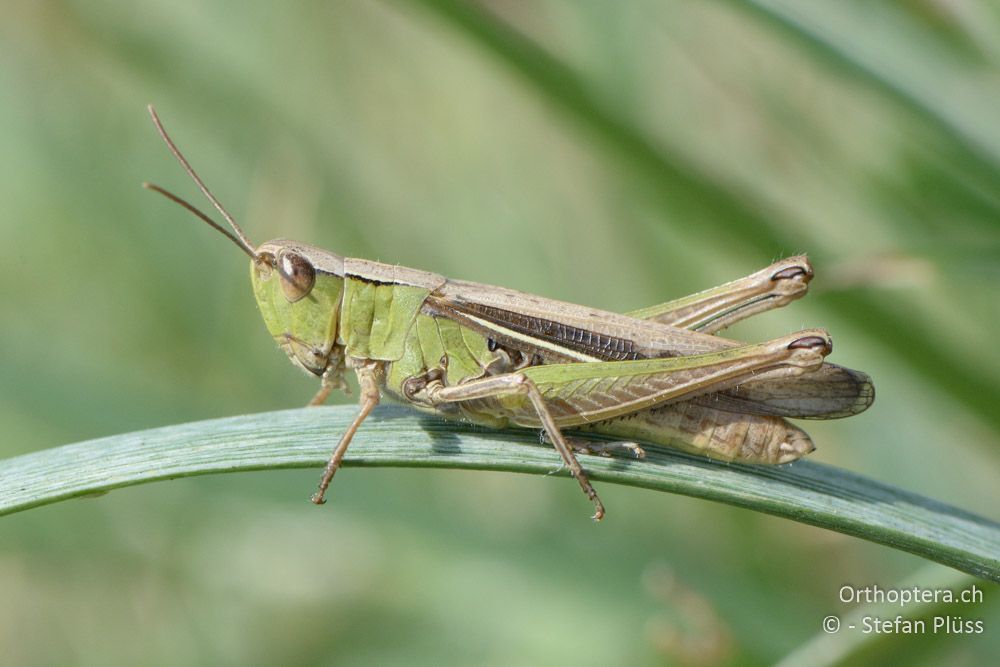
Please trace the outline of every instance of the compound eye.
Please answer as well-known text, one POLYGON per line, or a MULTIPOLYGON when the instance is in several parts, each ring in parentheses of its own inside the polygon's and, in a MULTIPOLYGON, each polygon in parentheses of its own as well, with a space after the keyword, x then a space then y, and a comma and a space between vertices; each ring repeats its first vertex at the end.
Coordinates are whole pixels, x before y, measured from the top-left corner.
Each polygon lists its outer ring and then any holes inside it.
POLYGON ((304 257, 294 252, 285 252, 279 256, 277 268, 280 278, 281 287, 286 299, 291 303, 297 302, 309 294, 315 283, 315 270, 311 263, 304 257))

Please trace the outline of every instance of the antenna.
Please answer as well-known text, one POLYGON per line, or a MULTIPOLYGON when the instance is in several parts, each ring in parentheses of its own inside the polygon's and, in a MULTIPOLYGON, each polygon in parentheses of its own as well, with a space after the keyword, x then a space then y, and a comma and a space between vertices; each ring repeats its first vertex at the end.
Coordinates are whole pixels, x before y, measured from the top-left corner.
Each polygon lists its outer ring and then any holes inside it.
POLYGON ((213 220, 206 214, 187 201, 157 185, 147 182, 143 182, 142 186, 146 189, 156 192, 177 203, 191 212, 202 220, 234 242, 240 249, 248 254, 253 259, 258 259, 257 255, 246 247, 242 241, 229 231, 213 220))
POLYGON ((194 206, 183 199, 156 185, 149 183, 143 183, 143 187, 159 193, 184 207, 214 228, 228 237, 253 259, 258 259, 256 252, 241 228, 206 186, 168 135, 153 106, 149 104, 147 108, 160 135, 172 153, 202 192, 230 225, 235 235, 224 228, 194 206))

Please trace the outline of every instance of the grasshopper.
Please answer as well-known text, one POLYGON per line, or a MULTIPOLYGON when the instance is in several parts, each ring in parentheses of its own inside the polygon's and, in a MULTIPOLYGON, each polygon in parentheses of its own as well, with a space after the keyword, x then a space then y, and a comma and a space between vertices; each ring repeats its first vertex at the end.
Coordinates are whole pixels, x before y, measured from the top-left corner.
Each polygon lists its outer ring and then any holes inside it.
POLYGON ((309 405, 320 405, 334 389, 348 390, 343 376, 349 370, 356 374, 360 389, 359 411, 332 452, 312 501, 320 505, 357 429, 385 396, 429 413, 495 428, 511 425, 541 429, 596 510, 592 519, 601 520, 606 511, 576 454, 625 450, 640 458, 645 454, 633 439, 674 447, 720 460, 759 464, 789 463, 815 449, 808 435, 784 417, 820 419, 844 417, 862 412, 874 401, 874 386, 866 374, 823 361, 833 347, 826 330, 809 329, 758 344, 747 344, 713 335, 739 320, 803 297, 814 272, 805 256, 790 257, 743 278, 687 297, 622 315, 494 286, 446 278, 439 274, 357 258, 348 258, 296 241, 276 239, 255 247, 181 154, 150 105, 153 122, 171 152, 229 226, 229 230, 180 197, 148 182, 142 185, 178 203, 231 240, 249 256, 254 295, 268 331, 293 364, 320 379, 320 388, 309 405), (600 443, 563 436, 566 428, 624 440, 600 443))

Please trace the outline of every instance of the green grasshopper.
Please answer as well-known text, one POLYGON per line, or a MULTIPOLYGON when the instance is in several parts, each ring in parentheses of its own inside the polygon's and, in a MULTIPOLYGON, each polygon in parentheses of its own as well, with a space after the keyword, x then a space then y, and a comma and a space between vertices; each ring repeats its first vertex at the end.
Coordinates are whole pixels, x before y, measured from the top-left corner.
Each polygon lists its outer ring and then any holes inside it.
POLYGON ((159 134, 190 177, 228 223, 230 231, 181 198, 151 183, 143 185, 178 203, 231 240, 249 256, 253 289, 266 328, 295 365, 319 378, 321 386, 309 405, 321 405, 335 387, 347 391, 344 375, 349 368, 356 374, 360 388, 360 409, 332 453, 312 501, 320 505, 357 429, 385 395, 426 412, 496 428, 512 425, 541 429, 595 508, 594 520, 600 520, 606 511, 574 452, 607 454, 617 447, 641 458, 644 450, 630 440, 640 439, 727 461, 763 464, 787 463, 815 449, 808 435, 783 417, 826 419, 859 414, 872 403, 875 391, 868 375, 823 361, 833 348, 826 330, 812 328, 759 344, 746 344, 712 335, 747 316, 784 305, 804 295, 814 272, 804 256, 791 257, 736 281, 674 301, 626 314, 612 313, 503 288, 447 278, 434 273, 340 255, 299 242, 277 239, 255 247, 181 154, 150 105, 149 110, 159 134), (600 444, 563 436, 565 427, 625 440, 600 444))

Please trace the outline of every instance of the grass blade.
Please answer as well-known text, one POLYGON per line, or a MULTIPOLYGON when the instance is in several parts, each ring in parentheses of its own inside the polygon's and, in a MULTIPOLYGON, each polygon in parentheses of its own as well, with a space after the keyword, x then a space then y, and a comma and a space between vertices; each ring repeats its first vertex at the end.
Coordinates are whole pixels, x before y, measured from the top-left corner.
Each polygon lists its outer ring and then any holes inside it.
MULTIPOLYGON (((582 457, 582 463, 596 480, 714 500, 815 525, 900 549, 987 579, 1000 581, 1000 524, 947 505, 833 467, 804 461, 781 467, 726 465, 651 446, 645 461, 582 457)), ((321 467, 355 412, 353 405, 265 413, 177 425, 83 442, 0 461, 0 515, 141 483, 205 474, 272 469, 321 467)), ((386 406, 376 411, 356 438, 344 465, 458 468, 548 474, 561 466, 555 450, 539 445, 534 430, 489 431, 426 417, 400 407, 386 406)))

